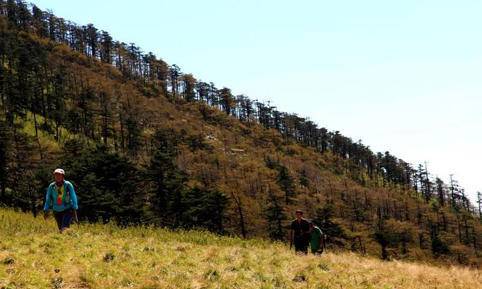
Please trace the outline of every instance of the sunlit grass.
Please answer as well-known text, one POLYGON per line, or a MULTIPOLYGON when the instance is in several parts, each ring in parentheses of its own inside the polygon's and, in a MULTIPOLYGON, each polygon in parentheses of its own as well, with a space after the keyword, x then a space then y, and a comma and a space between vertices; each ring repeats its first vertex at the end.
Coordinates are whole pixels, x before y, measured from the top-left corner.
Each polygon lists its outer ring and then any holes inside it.
POLYGON ((465 288, 481 288, 482 280, 480 271, 456 267, 433 267, 428 265, 399 262, 386 262, 349 253, 329 253, 322 256, 297 256, 284 245, 261 240, 242 240, 238 238, 222 237, 205 232, 195 231, 190 232, 182 231, 176 232, 155 228, 141 227, 121 229, 113 225, 88 224, 76 225, 65 234, 58 234, 53 220, 35 219, 30 215, 0 208, 0 288, 465 288))
POLYGON ((36 115, 37 127, 37 132, 35 128, 35 123, 33 113, 27 112, 24 118, 16 118, 15 123, 22 126, 22 132, 31 137, 38 137, 36 145, 39 145, 41 150, 47 152, 51 153, 60 152, 62 144, 71 139, 82 139, 89 142, 90 140, 82 134, 76 134, 71 132, 61 125, 59 128, 59 139, 57 140, 54 133, 45 131, 41 129, 41 125, 46 121, 41 115, 36 115))

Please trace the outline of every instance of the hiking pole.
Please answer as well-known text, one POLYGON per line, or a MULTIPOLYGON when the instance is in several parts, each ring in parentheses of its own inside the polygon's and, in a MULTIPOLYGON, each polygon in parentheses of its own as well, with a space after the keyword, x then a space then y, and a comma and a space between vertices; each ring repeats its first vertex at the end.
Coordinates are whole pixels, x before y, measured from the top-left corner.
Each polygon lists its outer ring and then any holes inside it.
POLYGON ((74 209, 73 211, 74 219, 78 226, 79 225, 80 225, 77 214, 77 210, 74 209))
POLYGON ((326 249, 326 241, 325 234, 322 234, 322 248, 324 252, 326 249))

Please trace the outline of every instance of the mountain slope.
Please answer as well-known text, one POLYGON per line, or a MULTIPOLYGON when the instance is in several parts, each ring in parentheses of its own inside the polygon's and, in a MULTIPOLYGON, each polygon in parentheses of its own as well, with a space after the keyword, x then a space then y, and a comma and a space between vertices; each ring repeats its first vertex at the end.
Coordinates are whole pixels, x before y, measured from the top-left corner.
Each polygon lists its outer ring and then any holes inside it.
POLYGON ((0 124, 0 202, 36 214, 42 208, 44 188, 51 180, 50 172, 57 166, 63 166, 78 190, 81 219, 88 221, 114 221, 120 224, 148 224, 176 228, 203 228, 220 233, 249 237, 269 237, 276 240, 286 240, 288 221, 296 208, 301 208, 323 228, 330 248, 339 248, 396 259, 439 260, 479 266, 482 230, 479 219, 458 189, 428 179, 428 173, 421 170, 413 172, 409 165, 389 154, 376 156, 366 148, 337 133, 315 128, 310 122, 292 115, 282 114, 261 104, 247 104, 250 99, 233 96, 229 90, 201 82, 149 54, 142 54, 137 46, 113 41, 106 32, 99 32, 91 25, 81 27, 34 7, 30 10, 22 1, 1 1, 0 32, 1 103, 0 124))
POLYGON ((81 225, 62 235, 58 234, 52 220, 46 222, 21 213, 0 209, 0 288, 237 288, 439 288, 462 289, 479 288, 482 283, 480 271, 457 267, 440 267, 402 262, 385 262, 349 253, 328 253, 321 256, 296 256, 285 246, 255 239, 248 241, 235 238, 221 237, 203 232, 189 231, 174 232, 162 229, 140 228, 121 229, 112 225, 81 225))

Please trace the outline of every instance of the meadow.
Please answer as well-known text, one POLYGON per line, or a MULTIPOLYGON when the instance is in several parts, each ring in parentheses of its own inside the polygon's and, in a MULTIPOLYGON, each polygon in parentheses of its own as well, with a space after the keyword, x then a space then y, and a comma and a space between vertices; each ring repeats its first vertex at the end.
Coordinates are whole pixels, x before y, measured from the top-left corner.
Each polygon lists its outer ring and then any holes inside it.
POLYGON ((371 257, 366 257, 347 252, 328 252, 320 256, 297 256, 284 244, 258 239, 244 240, 233 237, 224 237, 201 231, 172 231, 158 228, 144 227, 120 228, 111 224, 76 224, 64 234, 58 234, 53 219, 35 218, 30 214, 16 212, 10 209, 0 209, 0 289, 25 288, 150 288, 310 288, 326 289, 355 288, 444 288, 457 289, 482 288, 482 278, 480 270, 454 266, 439 267, 427 264, 396 261, 385 262, 371 257))

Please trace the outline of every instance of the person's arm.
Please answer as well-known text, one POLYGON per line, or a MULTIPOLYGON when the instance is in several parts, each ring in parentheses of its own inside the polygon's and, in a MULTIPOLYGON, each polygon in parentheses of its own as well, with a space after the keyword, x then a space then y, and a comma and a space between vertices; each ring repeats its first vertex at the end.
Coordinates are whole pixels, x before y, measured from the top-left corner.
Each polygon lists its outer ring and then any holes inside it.
POLYGON ((69 183, 69 187, 71 198, 72 207, 73 211, 73 217, 75 222, 78 223, 79 223, 77 214, 78 206, 78 202, 76 194, 74 187, 71 183, 69 183))
POLYGON ((323 252, 326 248, 325 239, 325 233, 324 235, 323 231, 319 230, 321 231, 321 236, 322 246, 323 252))
POLYGON ((74 187, 70 182, 69 184, 69 188, 70 192, 71 202, 72 207, 74 210, 78 210, 78 202, 76 194, 74 187))
POLYGON ((302 231, 302 235, 303 233, 304 237, 309 238, 310 234, 311 236, 312 229, 309 223, 307 222, 309 221, 303 220, 302 223, 301 227, 302 231))
POLYGON ((294 238, 294 226, 293 221, 290 226, 290 233, 289 237, 290 243, 290 251, 291 249, 293 244, 294 238))
POLYGON ((290 229, 290 237, 289 235, 290 243, 290 251, 292 249, 293 241, 293 229, 290 229))

